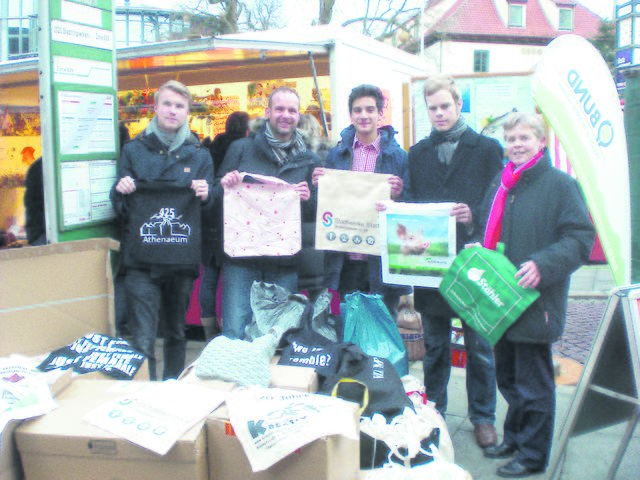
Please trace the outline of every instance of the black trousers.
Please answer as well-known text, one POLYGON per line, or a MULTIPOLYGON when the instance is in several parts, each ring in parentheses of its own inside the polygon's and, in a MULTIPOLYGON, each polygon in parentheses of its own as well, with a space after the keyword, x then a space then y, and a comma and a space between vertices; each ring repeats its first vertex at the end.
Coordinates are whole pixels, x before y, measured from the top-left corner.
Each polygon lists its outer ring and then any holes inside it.
POLYGON ((494 347, 497 385, 508 404, 508 409, 504 425, 504 443, 516 446, 519 452, 516 457, 517 461, 528 468, 544 470, 548 464, 553 434, 555 413, 555 383, 551 344, 533 344, 512 342, 503 337, 494 347))

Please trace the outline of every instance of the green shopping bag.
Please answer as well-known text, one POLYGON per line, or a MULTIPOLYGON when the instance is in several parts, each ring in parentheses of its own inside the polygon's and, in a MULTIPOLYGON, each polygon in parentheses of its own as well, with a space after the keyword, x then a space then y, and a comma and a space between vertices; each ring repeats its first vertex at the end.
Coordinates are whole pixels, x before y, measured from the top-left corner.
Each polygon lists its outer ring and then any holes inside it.
POLYGON ((503 254, 504 244, 498 244, 498 251, 478 247, 466 248, 457 255, 439 286, 439 291, 458 315, 493 346, 501 338, 504 333, 540 295, 537 290, 518 286, 515 276, 517 269, 503 254))

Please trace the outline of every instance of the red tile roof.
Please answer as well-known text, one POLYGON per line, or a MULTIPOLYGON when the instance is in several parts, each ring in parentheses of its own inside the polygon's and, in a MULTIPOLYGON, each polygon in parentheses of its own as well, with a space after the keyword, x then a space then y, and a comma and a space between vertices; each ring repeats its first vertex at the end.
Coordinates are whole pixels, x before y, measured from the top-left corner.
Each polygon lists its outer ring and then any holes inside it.
MULTIPOLYGON (((520 4, 526 5, 526 27, 509 27, 500 17, 493 0, 457 0, 426 32, 427 37, 435 33, 448 33, 453 35, 478 37, 489 36, 495 40, 496 37, 519 38, 525 37, 529 39, 535 38, 546 39, 551 39, 563 34, 572 33, 588 38, 595 37, 602 19, 597 15, 573 0, 555 0, 557 6, 569 6, 574 4, 574 31, 555 30, 542 9, 538 0, 526 0, 520 4)), ((431 0, 427 12, 440 4, 446 0, 431 0)))

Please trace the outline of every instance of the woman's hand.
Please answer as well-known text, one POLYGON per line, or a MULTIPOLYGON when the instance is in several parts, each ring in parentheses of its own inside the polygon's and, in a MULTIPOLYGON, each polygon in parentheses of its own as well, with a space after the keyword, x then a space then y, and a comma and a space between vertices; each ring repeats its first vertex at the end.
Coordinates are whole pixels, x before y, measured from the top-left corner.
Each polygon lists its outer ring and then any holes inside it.
POLYGON ((537 265, 532 261, 528 261, 521 264, 521 267, 515 275, 516 278, 519 278, 518 285, 524 288, 535 288, 539 285, 540 281, 540 274, 537 265))

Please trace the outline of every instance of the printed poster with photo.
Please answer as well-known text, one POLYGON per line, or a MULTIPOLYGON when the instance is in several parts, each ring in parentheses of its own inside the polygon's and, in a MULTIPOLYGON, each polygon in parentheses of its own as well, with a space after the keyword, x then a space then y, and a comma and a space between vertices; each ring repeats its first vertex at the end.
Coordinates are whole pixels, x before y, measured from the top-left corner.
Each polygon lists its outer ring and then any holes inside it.
POLYGON ((380 231, 383 242, 382 257, 382 278, 384 283, 437 288, 456 255, 456 226, 455 217, 449 215, 454 203, 444 203, 416 204, 410 203, 393 203, 384 211, 380 213, 380 231))

